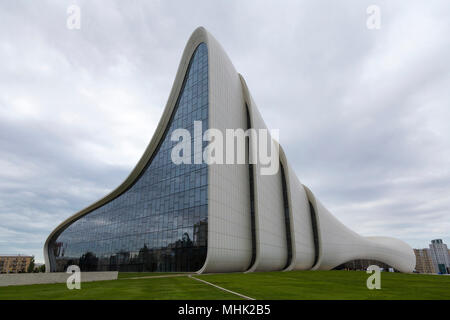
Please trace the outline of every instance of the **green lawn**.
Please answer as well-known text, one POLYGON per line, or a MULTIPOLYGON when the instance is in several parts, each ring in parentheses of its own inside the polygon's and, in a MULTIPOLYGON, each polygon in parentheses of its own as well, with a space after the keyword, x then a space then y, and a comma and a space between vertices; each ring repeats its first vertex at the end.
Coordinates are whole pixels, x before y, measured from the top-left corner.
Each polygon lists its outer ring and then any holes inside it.
POLYGON ((367 290, 366 281, 369 275, 365 272, 351 271, 293 271, 291 272, 272 272, 241 274, 242 273, 228 274, 202 275, 199 278, 244 295, 258 299, 299 299, 303 300, 320 299, 343 299, 347 300, 360 299, 387 299, 391 300, 404 299, 450 299, 450 276, 425 275, 421 274, 409 274, 381 272, 381 290, 367 290))
MULTIPOLYGON (((289 272, 239 273, 202 275, 196 277, 228 289, 256 299, 450 299, 450 276, 391 273, 381 273, 381 290, 367 290, 366 285, 366 280, 369 275, 364 272, 348 271, 293 271, 289 272)), ((240 297, 223 291, 185 276, 161 278, 128 279, 137 276, 156 276, 167 275, 167 273, 120 273, 119 280, 83 283, 80 290, 68 290, 65 284, 55 284, 20 286, 0 287, 0 299, 163 299, 240 299, 240 297)))
POLYGON ((184 276, 178 277, 145 279, 132 279, 92 282, 81 283, 81 290, 68 290, 65 284, 45 284, 22 286, 18 286, 0 287, 0 300, 11 299, 53 299, 57 300, 74 299, 82 299, 97 300, 112 299, 116 300, 127 299, 190 299, 238 299, 238 297, 184 276))

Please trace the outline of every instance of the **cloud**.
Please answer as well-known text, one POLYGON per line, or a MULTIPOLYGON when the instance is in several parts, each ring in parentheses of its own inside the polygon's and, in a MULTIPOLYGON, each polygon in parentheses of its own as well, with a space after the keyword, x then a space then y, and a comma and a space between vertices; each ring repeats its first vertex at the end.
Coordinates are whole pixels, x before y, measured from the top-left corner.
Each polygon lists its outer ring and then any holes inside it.
POLYGON ((280 141, 299 177, 340 220, 362 235, 394 235, 417 247, 425 247, 431 238, 442 238, 449 244, 450 216, 450 129, 449 125, 450 77, 449 8, 446 1, 412 1, 397 3, 378 1, 381 11, 381 30, 366 29, 368 1, 308 1, 168 1, 133 1, 125 7, 117 1, 67 1, 30 3, 26 1, 3 2, 0 9, 0 253, 33 253, 42 262, 42 246, 49 232, 64 219, 100 198, 121 183, 137 162, 154 132, 169 94, 184 46, 191 32, 200 25, 205 26, 222 44, 239 72, 244 76, 266 122, 270 128, 281 128, 280 141), (81 5, 81 30, 66 29, 67 7, 74 3, 81 5))

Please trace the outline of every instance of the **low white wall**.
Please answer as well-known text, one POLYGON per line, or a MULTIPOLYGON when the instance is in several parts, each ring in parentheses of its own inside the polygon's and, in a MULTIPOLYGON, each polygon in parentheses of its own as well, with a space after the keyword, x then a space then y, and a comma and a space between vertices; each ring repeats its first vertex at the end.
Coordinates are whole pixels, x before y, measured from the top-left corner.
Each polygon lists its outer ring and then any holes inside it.
MULTIPOLYGON (((0 286, 26 285, 37 284, 60 283, 66 283, 67 279, 72 274, 66 273, 61 272, 59 273, 34 273, 12 274, 0 274, 0 286)), ((116 280, 118 277, 118 271, 111 271, 109 272, 81 272, 81 282, 103 281, 106 280, 116 280)))

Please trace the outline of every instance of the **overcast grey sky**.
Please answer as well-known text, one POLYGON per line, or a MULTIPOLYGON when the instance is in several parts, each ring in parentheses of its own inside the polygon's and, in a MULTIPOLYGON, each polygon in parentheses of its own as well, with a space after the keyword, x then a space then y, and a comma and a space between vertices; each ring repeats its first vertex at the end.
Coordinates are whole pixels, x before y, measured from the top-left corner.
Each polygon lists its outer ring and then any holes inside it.
POLYGON ((0 253, 34 254, 37 261, 43 261, 42 247, 48 234, 63 220, 108 193, 123 181, 139 159, 152 136, 167 100, 186 41, 197 26, 204 26, 218 39, 247 83, 267 125, 280 130, 280 141, 298 176, 341 221, 362 235, 383 235, 397 237, 416 247, 426 247, 432 238, 441 238, 450 243, 450 1, 263 1, 259 0, 151 1, 0 1, 0 253), (72 3, 81 7, 81 30, 70 30, 66 28, 67 9, 72 3), (381 8, 381 30, 368 30, 366 8, 373 3, 381 8))

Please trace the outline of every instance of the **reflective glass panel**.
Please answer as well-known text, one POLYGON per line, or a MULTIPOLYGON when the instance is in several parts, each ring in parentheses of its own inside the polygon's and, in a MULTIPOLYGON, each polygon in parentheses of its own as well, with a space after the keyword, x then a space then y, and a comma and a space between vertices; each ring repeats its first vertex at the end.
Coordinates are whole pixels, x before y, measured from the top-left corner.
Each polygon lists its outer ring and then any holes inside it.
MULTIPOLYGON (((193 139, 193 121, 202 121, 202 131, 208 130, 208 58, 206 44, 202 43, 197 48, 190 63, 184 83, 169 125, 151 161, 136 182, 125 192, 108 203, 84 216, 71 224, 55 239, 50 242, 49 252, 52 271, 65 271, 68 265, 79 265, 82 271, 105 271, 109 270, 128 271, 198 271, 203 265, 206 257, 207 243, 207 218, 208 206, 207 195, 208 169, 207 164, 174 164, 171 159, 171 149, 177 143, 170 140, 173 130, 180 128, 188 129, 193 139)), ((193 163, 194 154, 191 159, 193 163)))

